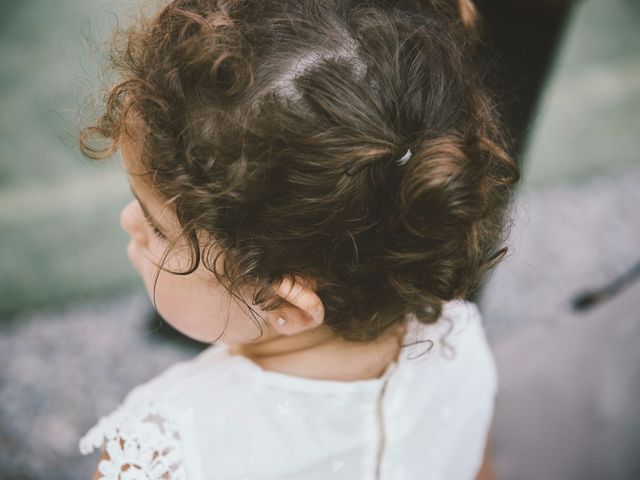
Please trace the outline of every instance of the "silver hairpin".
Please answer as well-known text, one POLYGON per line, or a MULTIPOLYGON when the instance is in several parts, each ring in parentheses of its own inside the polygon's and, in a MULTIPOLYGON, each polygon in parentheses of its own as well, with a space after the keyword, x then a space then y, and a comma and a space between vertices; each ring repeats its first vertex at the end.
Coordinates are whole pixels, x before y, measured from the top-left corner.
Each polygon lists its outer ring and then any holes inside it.
POLYGON ((411 158, 412 154, 411 150, 409 149, 408 149, 404 156, 397 161, 398 165, 402 166, 403 165, 411 158))

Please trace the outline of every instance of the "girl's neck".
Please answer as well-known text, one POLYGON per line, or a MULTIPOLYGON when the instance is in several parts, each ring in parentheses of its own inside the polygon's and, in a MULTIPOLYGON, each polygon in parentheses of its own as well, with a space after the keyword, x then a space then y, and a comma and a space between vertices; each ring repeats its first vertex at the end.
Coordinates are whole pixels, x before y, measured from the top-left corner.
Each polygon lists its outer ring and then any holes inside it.
POLYGON ((243 355, 266 370, 307 378, 323 380, 352 381, 378 378, 383 374, 390 363, 397 360, 403 333, 403 327, 399 326, 384 333, 381 337, 370 343, 351 342, 341 339, 326 327, 320 327, 291 336, 280 335, 261 342, 233 346, 229 347, 229 353, 243 355))

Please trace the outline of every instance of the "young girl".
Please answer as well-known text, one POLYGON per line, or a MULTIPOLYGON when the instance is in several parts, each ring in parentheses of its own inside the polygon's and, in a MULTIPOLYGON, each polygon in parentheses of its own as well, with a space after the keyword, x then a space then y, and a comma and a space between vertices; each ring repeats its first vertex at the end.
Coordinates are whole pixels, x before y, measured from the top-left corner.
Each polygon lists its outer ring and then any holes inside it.
POLYGON ((122 212, 121 223, 130 236, 127 253, 161 316, 184 334, 213 346, 132 390, 117 409, 105 417, 79 441, 82 454, 104 449, 94 479, 334 479, 365 480, 470 479, 485 475, 489 465, 483 459, 497 388, 496 370, 476 305, 468 300, 484 275, 504 256, 508 206, 519 172, 511 158, 491 99, 481 83, 475 51, 477 18, 470 2, 449 0, 363 1, 337 0, 175 0, 125 33, 126 43, 117 47, 111 60, 122 78, 106 95, 106 110, 96 124, 84 129, 79 140, 84 154, 95 159, 110 157, 119 147, 134 199, 122 212), (89 142, 96 134, 113 142, 103 150, 89 142))

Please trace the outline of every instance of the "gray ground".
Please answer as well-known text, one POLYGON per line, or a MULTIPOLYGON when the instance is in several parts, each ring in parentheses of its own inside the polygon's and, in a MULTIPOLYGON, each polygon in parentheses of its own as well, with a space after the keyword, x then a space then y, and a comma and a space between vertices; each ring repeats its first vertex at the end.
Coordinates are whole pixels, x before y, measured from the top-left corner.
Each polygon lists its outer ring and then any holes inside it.
POLYGON ((574 187, 556 187, 521 198, 517 209, 518 219, 512 240, 513 254, 497 270, 486 286, 480 303, 489 337, 495 351, 500 375, 500 392, 498 396, 494 453, 496 468, 502 479, 640 479, 640 403, 637 399, 640 389, 640 280, 613 298, 584 313, 573 312, 569 303, 578 292, 606 284, 640 261, 640 217, 637 213, 640 202, 640 170, 638 166, 574 187))

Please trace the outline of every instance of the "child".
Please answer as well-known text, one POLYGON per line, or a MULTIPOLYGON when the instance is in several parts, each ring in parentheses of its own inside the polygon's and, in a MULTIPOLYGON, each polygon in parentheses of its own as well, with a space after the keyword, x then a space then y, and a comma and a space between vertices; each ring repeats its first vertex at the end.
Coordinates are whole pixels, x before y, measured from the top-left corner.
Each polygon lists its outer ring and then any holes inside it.
POLYGON ((476 305, 468 300, 483 276, 504 256, 508 206, 519 172, 509 154, 494 106, 479 78, 475 55, 477 15, 468 1, 230 0, 175 0, 127 33, 127 43, 111 57, 122 78, 106 95, 106 110, 95 125, 85 128, 78 140, 85 156, 96 159, 110 157, 119 147, 134 199, 122 212, 121 223, 130 236, 127 253, 162 318, 186 335, 213 345, 191 360, 179 364, 132 390, 115 411, 100 420, 79 442, 82 454, 104 447, 95 478, 122 479, 431 479, 470 479, 486 471, 483 456, 493 412, 498 377, 476 305), (100 149, 89 142, 96 135, 112 140, 110 148, 100 149))

